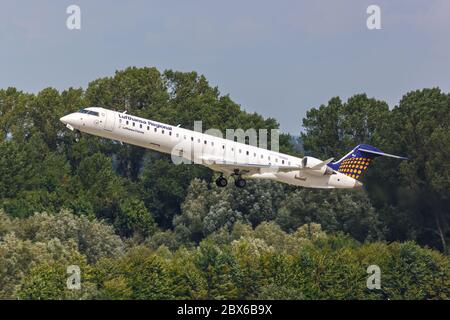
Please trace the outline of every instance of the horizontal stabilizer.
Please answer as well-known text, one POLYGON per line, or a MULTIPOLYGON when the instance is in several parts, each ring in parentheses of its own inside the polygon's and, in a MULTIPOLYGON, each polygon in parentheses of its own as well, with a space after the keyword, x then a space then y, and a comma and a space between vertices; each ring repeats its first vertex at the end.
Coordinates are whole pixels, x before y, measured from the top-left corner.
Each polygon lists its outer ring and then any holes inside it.
POLYGON ((408 158, 399 156, 386 153, 380 151, 376 151, 367 149, 359 148, 358 150, 363 152, 373 154, 379 156, 385 156, 400 159, 404 160, 408 160, 408 158))

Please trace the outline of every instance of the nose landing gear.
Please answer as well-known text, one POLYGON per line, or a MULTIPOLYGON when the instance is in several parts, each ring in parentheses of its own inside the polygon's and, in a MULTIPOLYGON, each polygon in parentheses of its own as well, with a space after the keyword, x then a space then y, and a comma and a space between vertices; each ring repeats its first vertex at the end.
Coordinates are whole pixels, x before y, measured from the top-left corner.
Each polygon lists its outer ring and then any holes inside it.
POLYGON ((74 134, 75 138, 74 136, 74 140, 77 144, 80 140, 81 136, 81 132, 78 130, 74 130, 74 134))

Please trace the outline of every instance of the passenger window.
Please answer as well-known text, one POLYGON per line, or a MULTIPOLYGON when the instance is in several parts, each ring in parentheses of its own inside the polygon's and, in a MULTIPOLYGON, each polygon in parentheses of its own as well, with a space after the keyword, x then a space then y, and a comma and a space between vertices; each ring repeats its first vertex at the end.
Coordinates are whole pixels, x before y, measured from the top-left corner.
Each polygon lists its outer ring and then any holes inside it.
POLYGON ((222 148, 225 149, 225 145, 222 145, 222 148))
POLYGON ((147 132, 150 128, 149 125, 148 127, 147 125, 147 132))
POLYGON ((207 141, 205 139, 204 142, 205 146, 207 143, 207 141))
POLYGON ((157 128, 155 126, 154 131, 155 132, 157 132, 157 128))
POLYGON ((142 129, 142 124, 140 124, 140 128, 142 129))
POLYGON ((164 130, 162 130, 162 134, 164 134, 164 130))
POLYGON ((173 135, 172 134, 171 130, 170 132, 169 130, 169 136, 173 135))
POLYGON ((135 122, 133 122, 132 124, 133 128, 135 126, 135 122))
POLYGON ((129 121, 127 119, 126 124, 127 125, 129 125, 129 121))
POLYGON ((286 161, 282 160, 282 164, 284 164, 284 162, 286 161))

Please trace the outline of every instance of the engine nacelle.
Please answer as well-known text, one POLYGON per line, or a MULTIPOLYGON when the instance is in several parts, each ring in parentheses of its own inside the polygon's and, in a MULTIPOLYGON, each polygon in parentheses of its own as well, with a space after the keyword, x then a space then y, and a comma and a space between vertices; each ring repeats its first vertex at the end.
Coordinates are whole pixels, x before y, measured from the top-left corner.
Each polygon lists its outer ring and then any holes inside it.
POLYGON ((308 174, 320 176, 327 175, 331 175, 334 173, 333 169, 332 169, 326 165, 324 165, 317 169, 308 169, 307 172, 308 174))
POLYGON ((326 164, 321 165, 319 164, 324 163, 320 160, 312 157, 305 156, 302 160, 301 163, 305 173, 318 176, 329 175, 333 174, 333 170, 326 164))

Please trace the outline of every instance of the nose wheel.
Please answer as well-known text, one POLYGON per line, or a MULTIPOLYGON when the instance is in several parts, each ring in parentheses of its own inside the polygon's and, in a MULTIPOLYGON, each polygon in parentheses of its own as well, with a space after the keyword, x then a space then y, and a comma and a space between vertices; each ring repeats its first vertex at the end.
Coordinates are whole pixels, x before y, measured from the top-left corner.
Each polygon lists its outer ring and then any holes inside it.
POLYGON ((80 141, 81 137, 81 132, 79 130, 75 130, 74 132, 75 138, 74 136, 74 141, 78 143, 80 141))

